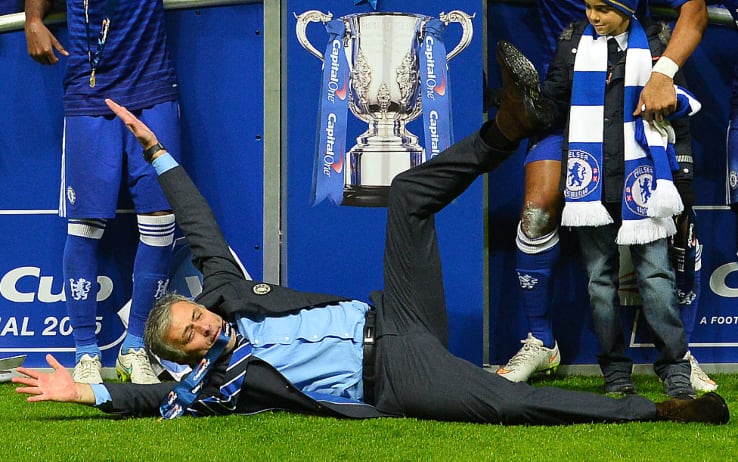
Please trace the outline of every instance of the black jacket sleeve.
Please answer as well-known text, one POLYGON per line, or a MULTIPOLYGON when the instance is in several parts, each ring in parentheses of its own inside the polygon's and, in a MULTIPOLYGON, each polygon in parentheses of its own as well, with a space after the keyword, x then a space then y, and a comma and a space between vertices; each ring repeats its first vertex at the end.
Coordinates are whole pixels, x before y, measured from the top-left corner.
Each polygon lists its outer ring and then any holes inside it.
POLYGON ((193 265, 204 274, 204 290, 206 290, 212 276, 217 275, 221 278, 244 279, 244 275, 232 255, 229 247, 208 204, 186 172, 180 165, 159 175, 159 181, 166 196, 174 211, 177 223, 184 233, 193 255, 193 265))
POLYGON ((148 417, 159 416, 159 407, 163 400, 176 384, 176 382, 168 382, 157 384, 142 385, 127 383, 117 383, 111 382, 103 384, 111 395, 112 401, 103 404, 98 407, 101 411, 108 413, 139 417, 148 417))
POLYGON ((183 167, 177 166, 159 175, 159 182, 175 214, 177 223, 184 233, 193 255, 193 263, 204 275, 203 291, 197 298, 197 302, 227 319, 233 321, 239 314, 256 316, 289 314, 303 308, 331 304, 347 298, 329 294, 321 294, 298 291, 277 285, 268 284, 247 280, 233 256, 211 209, 183 167))

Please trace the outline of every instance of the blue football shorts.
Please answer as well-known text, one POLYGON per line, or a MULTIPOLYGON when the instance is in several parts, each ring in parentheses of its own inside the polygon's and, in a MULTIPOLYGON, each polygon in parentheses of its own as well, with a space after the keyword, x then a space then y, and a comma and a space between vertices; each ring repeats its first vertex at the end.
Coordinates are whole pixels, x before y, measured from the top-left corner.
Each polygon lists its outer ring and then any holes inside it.
MULTIPOLYGON (((126 186, 137 214, 142 214, 171 209, 159 185, 155 169, 142 158, 142 148, 134 136, 117 117, 110 116, 73 116, 65 117, 59 212, 61 216, 71 218, 115 218, 119 192, 126 186)), ((174 101, 161 103, 149 108, 132 112, 156 134, 158 139, 178 161, 181 149, 179 114, 179 104, 174 101)))
POLYGON ((540 140, 530 147, 527 153, 524 162, 524 166, 532 162, 545 160, 562 161, 562 152, 563 134, 560 132, 555 132, 540 140))

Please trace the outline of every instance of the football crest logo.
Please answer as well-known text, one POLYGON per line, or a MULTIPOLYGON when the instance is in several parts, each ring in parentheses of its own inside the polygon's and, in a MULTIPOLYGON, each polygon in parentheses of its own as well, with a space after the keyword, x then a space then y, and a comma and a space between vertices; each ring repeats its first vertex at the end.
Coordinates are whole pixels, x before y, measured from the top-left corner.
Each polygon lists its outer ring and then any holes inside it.
POLYGON ((585 197, 597 189, 601 180, 601 171, 600 166, 596 158, 588 152, 580 150, 570 150, 568 154, 566 184, 565 196, 569 199, 580 199, 585 197))
POLYGON ((647 217, 648 202, 652 196, 654 183, 653 174, 653 167, 648 165, 639 166, 626 177, 624 186, 625 190, 625 203, 628 209, 633 213, 640 216, 647 217))
POLYGON ((67 187, 66 193, 67 197, 67 201, 68 200, 70 204, 74 205, 76 201, 76 194, 73 188, 70 186, 71 187, 67 187))
POLYGON ((729 173, 729 185, 731 190, 734 191, 738 188, 738 174, 735 170, 731 170, 729 173))
POLYGON ((519 284, 522 289, 532 289, 536 287, 539 281, 538 279, 533 276, 529 274, 521 274, 519 271, 517 274, 518 276, 519 284))

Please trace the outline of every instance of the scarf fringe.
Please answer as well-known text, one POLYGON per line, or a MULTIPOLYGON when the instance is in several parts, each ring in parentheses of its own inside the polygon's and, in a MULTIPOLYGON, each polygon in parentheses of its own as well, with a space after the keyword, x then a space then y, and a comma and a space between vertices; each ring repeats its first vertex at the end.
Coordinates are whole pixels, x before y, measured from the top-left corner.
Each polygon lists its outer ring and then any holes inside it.
POLYGON ((603 226, 614 222, 607 210, 599 200, 595 202, 566 202, 562 212, 561 223, 564 226, 580 227, 581 226, 603 226))
POLYGON ((679 193, 673 182, 666 179, 657 179, 656 186, 648 203, 648 217, 655 217, 664 218, 679 214, 685 209, 679 193))
POLYGON ((672 218, 649 218, 637 220, 627 220, 623 222, 619 229, 616 241, 618 245, 630 245, 645 244, 669 237, 676 233, 676 228, 672 218))

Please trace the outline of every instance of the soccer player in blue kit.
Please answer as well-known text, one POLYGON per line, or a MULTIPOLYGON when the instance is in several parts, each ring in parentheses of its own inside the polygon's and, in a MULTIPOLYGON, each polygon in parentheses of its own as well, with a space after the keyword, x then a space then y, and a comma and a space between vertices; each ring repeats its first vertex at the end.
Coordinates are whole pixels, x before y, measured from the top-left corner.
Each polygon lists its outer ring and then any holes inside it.
POLYGON ((104 98, 116 98, 149 124, 165 134, 168 141, 178 145, 172 152, 181 152, 177 80, 173 64, 166 47, 163 0, 70 0, 66 2, 69 43, 65 48, 42 21, 53 5, 53 0, 25 0, 26 19, 25 30, 29 55, 38 62, 47 65, 59 63, 60 55, 67 58, 64 80, 64 133, 60 201, 60 215, 66 217, 68 225, 63 258, 64 289, 76 350, 75 380, 85 383, 102 383, 101 351, 96 338, 98 247, 109 220, 114 218, 121 182, 125 181, 137 214, 139 241, 133 269, 133 290, 128 329, 117 359, 116 368, 121 378, 136 383, 157 383, 142 337, 145 321, 154 299, 166 292, 175 223, 169 204, 160 189, 155 172, 143 159, 137 141, 105 105, 104 98))

